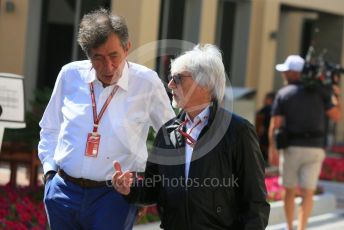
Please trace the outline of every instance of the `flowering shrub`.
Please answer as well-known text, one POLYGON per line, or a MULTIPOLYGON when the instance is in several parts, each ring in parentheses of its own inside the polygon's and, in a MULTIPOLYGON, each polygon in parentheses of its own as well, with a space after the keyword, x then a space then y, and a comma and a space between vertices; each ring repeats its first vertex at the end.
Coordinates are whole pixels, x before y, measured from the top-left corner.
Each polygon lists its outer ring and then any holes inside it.
POLYGON ((336 146, 331 146, 330 148, 326 149, 331 152, 340 154, 344 154, 344 145, 334 145, 336 146))
POLYGON ((282 200, 283 196, 285 192, 284 187, 280 186, 278 182, 278 176, 274 176, 272 177, 267 177, 265 178, 265 182, 268 194, 267 197, 268 201, 270 202, 282 200))
POLYGON ((149 206, 147 209, 145 214, 142 218, 138 223, 139 224, 144 224, 152 222, 155 222, 160 220, 156 205, 152 205, 154 206, 149 206))
MULTIPOLYGON (((272 202, 282 200, 285 193, 285 190, 283 186, 279 185, 278 180, 278 176, 275 176, 271 177, 267 177, 265 178, 265 182, 267 190, 268 195, 267 198, 269 202, 272 202)), ((315 194, 319 194, 323 193, 323 188, 318 186, 316 189, 315 194)), ((300 188, 297 188, 296 191, 296 196, 301 196, 301 192, 300 188)))
MULTIPOLYGON (((29 188, 31 187, 20 187, 14 188, 7 185, 5 186, 0 186, 0 229, 27 230, 25 229, 39 230, 43 230, 47 229, 47 222, 43 202, 43 187, 29 188)), ((282 199, 285 191, 283 187, 278 184, 278 176, 272 176, 265 179, 268 194, 267 198, 269 202, 278 201, 282 199)), ((145 216, 140 220, 139 224, 157 221, 160 219, 155 205, 147 208, 145 216)), ((317 193, 322 193, 321 189, 318 188, 317 193)))
POLYGON ((43 202, 43 187, 37 187, 33 188, 27 187, 20 187, 14 188, 7 185, 3 186, 0 186, 0 229, 27 230, 25 229, 40 230, 47 229, 47 220, 45 214, 43 202))
POLYGON ((344 182, 344 158, 340 158, 326 157, 323 163, 321 172, 320 177, 320 179, 324 180, 328 180, 340 182, 344 182))

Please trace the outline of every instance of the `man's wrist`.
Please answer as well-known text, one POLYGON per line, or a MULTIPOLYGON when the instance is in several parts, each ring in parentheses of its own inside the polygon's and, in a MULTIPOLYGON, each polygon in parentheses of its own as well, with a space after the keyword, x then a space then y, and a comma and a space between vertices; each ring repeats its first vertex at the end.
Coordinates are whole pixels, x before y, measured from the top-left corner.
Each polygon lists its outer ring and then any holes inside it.
POLYGON ((51 170, 49 171, 43 175, 43 183, 46 184, 48 180, 49 181, 52 177, 53 178, 57 172, 53 170, 51 170))

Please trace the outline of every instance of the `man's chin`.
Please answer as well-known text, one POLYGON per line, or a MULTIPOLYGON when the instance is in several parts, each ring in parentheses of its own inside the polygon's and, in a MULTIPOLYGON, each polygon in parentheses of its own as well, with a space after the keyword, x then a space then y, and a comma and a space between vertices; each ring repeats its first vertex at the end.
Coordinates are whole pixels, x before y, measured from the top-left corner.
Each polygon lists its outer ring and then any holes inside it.
POLYGON ((102 84, 111 85, 117 83, 118 81, 121 77, 121 75, 122 71, 114 71, 116 72, 112 75, 104 75, 99 79, 104 83, 102 84))
POLYGON ((176 99, 173 99, 172 102, 172 106, 173 108, 180 109, 181 108, 179 104, 174 100, 176 99))
POLYGON ((172 102, 172 107, 176 109, 179 109, 184 110, 185 108, 185 104, 184 104, 181 102, 177 102, 177 101, 173 99, 172 102))

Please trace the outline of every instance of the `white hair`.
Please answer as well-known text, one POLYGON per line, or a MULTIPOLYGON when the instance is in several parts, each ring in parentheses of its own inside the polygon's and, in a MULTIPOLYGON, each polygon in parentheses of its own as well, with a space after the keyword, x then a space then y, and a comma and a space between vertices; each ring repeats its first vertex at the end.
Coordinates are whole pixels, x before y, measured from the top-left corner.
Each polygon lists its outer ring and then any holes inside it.
POLYGON ((222 101, 224 96, 226 79, 224 65, 223 66, 221 51, 214 45, 208 44, 202 45, 198 44, 191 50, 186 52, 180 56, 175 59, 171 61, 171 74, 186 72, 190 73, 192 77, 200 86, 207 87, 211 94, 212 98, 217 100, 218 102, 222 101))

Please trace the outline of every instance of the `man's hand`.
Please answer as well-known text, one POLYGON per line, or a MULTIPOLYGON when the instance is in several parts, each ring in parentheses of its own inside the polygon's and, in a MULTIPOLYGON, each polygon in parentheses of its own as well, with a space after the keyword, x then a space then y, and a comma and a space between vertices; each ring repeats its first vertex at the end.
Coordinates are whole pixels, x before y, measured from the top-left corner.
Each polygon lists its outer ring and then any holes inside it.
POLYGON ((279 164, 279 157, 278 150, 274 147, 270 145, 269 147, 268 156, 269 160, 269 164, 272 166, 278 166, 279 164))
POLYGON ((57 172, 53 170, 48 171, 46 174, 43 175, 43 183, 44 185, 48 182, 55 176, 57 172))
POLYGON ((114 164, 115 172, 113 175, 112 180, 112 184, 117 191, 118 192, 124 195, 128 195, 130 192, 130 188, 134 180, 133 175, 131 172, 127 171, 123 173, 120 165, 119 162, 115 161, 114 164))
POLYGON ((138 208, 138 211, 136 219, 136 223, 140 223, 140 222, 146 214, 147 213, 147 209, 149 208, 146 207, 142 207, 138 208))
POLYGON ((271 117, 269 129, 269 147, 268 152, 269 164, 272 166, 278 166, 279 164, 279 156, 276 146, 274 134, 275 130, 281 127, 283 127, 284 121, 284 117, 280 115, 275 115, 271 117))

